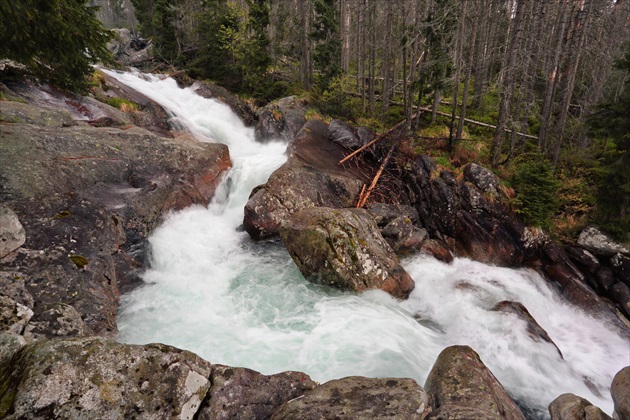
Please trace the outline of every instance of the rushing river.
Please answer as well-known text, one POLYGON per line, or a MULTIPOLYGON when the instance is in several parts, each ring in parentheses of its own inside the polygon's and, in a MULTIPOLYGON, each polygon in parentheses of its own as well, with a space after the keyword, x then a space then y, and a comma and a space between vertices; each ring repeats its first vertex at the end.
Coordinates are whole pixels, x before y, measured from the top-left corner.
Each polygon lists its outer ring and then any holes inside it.
POLYGON ((565 302, 551 286, 534 271, 499 268, 460 258, 448 265, 426 256, 411 257, 401 262, 417 284, 409 299, 401 302, 378 290, 359 294, 341 292, 306 282, 281 244, 276 241, 252 242, 242 228, 243 208, 253 187, 265 182, 269 175, 286 160, 284 143, 256 144, 253 133, 223 104, 197 96, 189 89, 179 89, 174 80, 129 73, 108 73, 159 103, 172 114, 176 124, 192 132, 199 140, 228 144, 234 166, 207 207, 197 206, 169 215, 151 237, 152 256, 151 269, 143 275, 146 285, 123 296, 118 320, 120 342, 144 344, 157 341, 192 351, 214 363, 248 367, 266 374, 289 370, 303 371, 319 382, 351 375, 379 377, 412 377, 422 385, 441 350, 452 344, 466 344, 475 349, 494 374, 531 417, 546 417, 548 403, 562 393, 570 392, 582 396, 610 414, 613 406, 608 389, 615 373, 630 362, 630 345, 602 320, 590 316, 565 302), (531 339, 524 324, 516 315, 489 310, 502 299, 522 302, 562 351, 563 360, 553 345, 531 339))

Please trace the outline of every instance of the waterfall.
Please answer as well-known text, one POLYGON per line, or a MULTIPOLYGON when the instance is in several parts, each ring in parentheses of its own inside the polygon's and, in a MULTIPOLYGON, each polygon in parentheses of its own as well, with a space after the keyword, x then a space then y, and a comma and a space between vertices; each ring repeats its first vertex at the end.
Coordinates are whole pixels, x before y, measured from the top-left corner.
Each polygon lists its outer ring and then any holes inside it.
POLYGON ((201 140, 228 144, 234 165, 209 206, 195 206, 168 216, 150 238, 152 253, 151 269, 144 274, 145 285, 122 297, 118 321, 120 342, 143 344, 158 341, 195 352, 211 362, 251 368, 268 375, 289 369, 303 371, 319 382, 351 375, 379 377, 410 377, 423 384, 440 351, 453 343, 470 345, 509 392, 532 417, 549 417, 545 407, 558 395, 569 392, 582 396, 609 413, 613 412, 609 389, 614 374, 628 363, 629 345, 604 319, 594 318, 564 301, 554 289, 534 271, 499 268, 464 259, 445 264, 426 256, 409 257, 401 262, 417 284, 409 299, 401 302, 380 291, 369 291, 361 294, 342 292, 306 282, 279 241, 252 242, 241 227, 244 206, 253 187, 262 183, 286 160, 284 143, 259 144, 228 107, 213 100, 201 98, 189 89, 180 89, 175 81, 137 73, 106 72, 161 104, 177 122, 201 140), (514 300, 524 304, 561 350, 563 359, 552 344, 531 339, 524 322, 514 315, 490 310, 501 300, 514 300))

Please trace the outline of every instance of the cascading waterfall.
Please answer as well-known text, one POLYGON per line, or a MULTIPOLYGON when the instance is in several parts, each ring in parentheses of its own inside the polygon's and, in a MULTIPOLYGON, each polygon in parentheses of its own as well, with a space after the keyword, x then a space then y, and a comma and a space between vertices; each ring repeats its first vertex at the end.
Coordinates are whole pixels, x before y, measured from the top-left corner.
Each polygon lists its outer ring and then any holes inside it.
POLYGON ((163 105, 178 122, 202 141, 215 141, 228 144, 234 165, 209 207, 196 206, 170 215, 151 236, 152 258, 151 269, 143 276, 147 285, 123 296, 118 321, 120 341, 130 343, 161 342, 190 350, 212 362, 252 368, 268 375, 286 370, 302 370, 321 382, 350 375, 412 377, 422 385, 441 349, 454 344, 469 344, 531 417, 546 417, 549 402, 562 393, 570 392, 588 399, 610 414, 613 406, 608 389, 615 373, 629 362, 628 343, 603 319, 594 318, 565 302, 549 284, 533 271, 494 267, 461 258, 448 265, 426 256, 411 257, 402 262, 417 284, 409 299, 401 302, 378 290, 360 294, 346 293, 305 282, 282 245, 273 241, 254 243, 241 228, 243 209, 252 188, 264 182, 285 160, 283 143, 255 143, 252 129, 246 128, 224 104, 197 96, 192 90, 178 88, 175 81, 146 75, 108 72, 112 76, 163 105), (563 359, 552 344, 534 341, 526 331, 526 323, 513 314, 490 311, 499 300, 521 301, 563 352, 563 359))

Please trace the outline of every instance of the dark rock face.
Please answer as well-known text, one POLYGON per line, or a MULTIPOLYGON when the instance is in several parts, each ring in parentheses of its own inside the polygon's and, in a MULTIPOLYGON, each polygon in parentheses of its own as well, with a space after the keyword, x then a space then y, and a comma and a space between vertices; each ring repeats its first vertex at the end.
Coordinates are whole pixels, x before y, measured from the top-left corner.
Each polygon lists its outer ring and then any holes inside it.
POLYGON ((429 400, 433 411, 429 418, 455 419, 525 419, 521 412, 494 376, 483 363, 476 352, 466 346, 451 346, 442 351, 429 374, 425 386, 425 390, 429 395, 429 400))
POLYGON ((617 419, 623 420, 630 419, 630 366, 627 366, 618 372, 614 378, 611 387, 611 393, 614 404, 614 413, 617 419))
POLYGON ((151 42, 132 34, 129 29, 123 28, 116 28, 112 30, 114 37, 109 43, 107 47, 112 53, 115 60, 126 66, 137 66, 147 61, 152 59, 152 46, 151 42))
MULTIPOLYGON (((32 302, 25 304, 39 317, 51 309, 50 305, 65 304, 73 307, 86 325, 79 323, 77 328, 55 328, 56 332, 66 331, 73 334, 91 330, 97 333, 115 332, 115 316, 119 294, 118 283, 124 286, 131 284, 133 271, 141 269, 144 263, 144 242, 165 211, 182 208, 194 203, 206 204, 211 198, 223 172, 231 166, 228 151, 223 145, 188 142, 158 137, 141 128, 99 128, 77 123, 71 126, 49 125, 45 107, 21 104, 19 108, 6 107, 7 112, 16 112, 17 122, 0 126, 0 197, 5 208, 10 208, 25 230, 26 243, 0 260, 4 270, 15 274, 0 277, 0 282, 8 284, 14 299, 19 295, 32 302), (26 108, 31 116, 27 125, 18 121, 26 108)), ((57 318, 67 321, 73 318, 65 308, 57 318)))
POLYGON ((415 283, 400 265, 394 252, 380 234, 366 209, 336 209, 317 207, 302 210, 296 213, 281 225, 280 235, 284 245, 302 273, 308 280, 346 290, 360 291, 376 288, 383 290, 399 298, 406 298, 413 289, 415 283))
POLYGON ((362 146, 362 142, 352 126, 340 120, 334 119, 329 123, 329 136, 331 141, 349 150, 355 150, 362 146))
POLYGON ((258 119, 255 129, 256 140, 263 143, 272 140, 283 140, 288 142, 292 141, 307 122, 305 116, 306 109, 303 103, 296 96, 289 96, 275 101, 266 105, 257 111, 258 119))
POLYGON ((525 306, 519 302, 507 301, 502 301, 495 305, 492 310, 501 312, 512 313, 516 315, 527 323, 527 330, 531 337, 538 341, 542 340, 551 344, 556 348, 560 356, 563 357, 560 350, 548 334, 538 323, 535 319, 529 312, 525 306))
POLYGON ((630 287, 623 283, 617 283, 611 287, 610 293, 613 299, 618 305, 621 311, 630 319, 630 287))
POLYGON ((291 214, 308 207, 352 207, 357 200, 363 181, 360 175, 340 168, 337 163, 344 155, 343 149, 328 140, 328 127, 320 121, 312 120, 305 125, 298 136, 289 146, 288 151, 290 155, 288 161, 271 175, 267 183, 255 189, 245 207, 244 226, 252 238, 259 239, 276 236, 281 223, 289 218, 291 214))
POLYGON ((315 388, 317 384, 311 380, 309 376, 300 372, 284 372, 269 376, 261 374, 250 369, 229 367, 220 365, 214 365, 210 379, 212 386, 197 416, 199 420, 243 419, 253 420, 270 418, 274 411, 283 404, 315 388))
POLYGON ((600 409, 598 407, 594 406, 587 400, 573 394, 568 393, 561 395, 551 402, 549 406, 549 411, 551 416, 551 420, 610 420, 612 419, 600 409))
POLYGON ((430 411, 426 393, 422 389, 416 382, 410 379, 388 378, 380 378, 348 377, 342 379, 330 381, 308 392, 302 397, 288 402, 279 408, 270 419, 276 420, 285 419, 367 419, 424 419, 430 411))
POLYGON ((210 381, 211 365, 194 354, 161 344, 138 346, 119 344, 105 339, 92 337, 88 338, 47 340, 23 347, 15 354, 9 363, 0 367, 0 417, 11 413, 13 417, 26 419, 45 418, 124 418, 135 416, 150 418, 167 418, 176 417, 190 419, 196 414, 211 385, 210 381))

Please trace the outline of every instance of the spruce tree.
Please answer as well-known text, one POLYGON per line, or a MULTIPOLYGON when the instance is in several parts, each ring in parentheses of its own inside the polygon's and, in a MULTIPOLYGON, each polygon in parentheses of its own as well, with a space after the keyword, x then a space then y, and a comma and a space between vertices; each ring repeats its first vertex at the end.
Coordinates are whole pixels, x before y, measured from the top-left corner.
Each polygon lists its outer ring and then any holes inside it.
POLYGON ((313 4, 314 11, 313 30, 311 33, 311 38, 315 43, 315 47, 313 53, 313 62, 318 73, 316 78, 316 82, 319 88, 323 91, 329 87, 333 79, 341 74, 341 43, 339 37, 339 18, 335 0, 315 0, 313 4))
POLYGON ((94 14, 97 8, 89 6, 87 0, 26 0, 14 1, 2 0, 0 4, 0 58, 10 59, 24 65, 30 74, 41 81, 48 82, 61 88, 76 91, 84 90, 87 86, 86 76, 92 72, 91 64, 101 61, 109 61, 111 56, 105 45, 111 37, 94 14))

